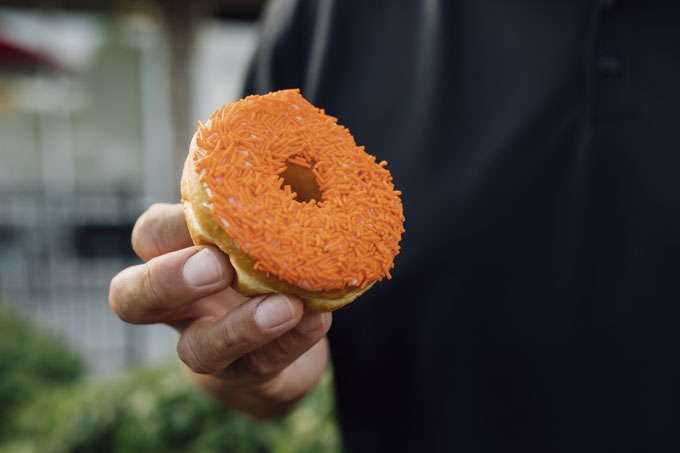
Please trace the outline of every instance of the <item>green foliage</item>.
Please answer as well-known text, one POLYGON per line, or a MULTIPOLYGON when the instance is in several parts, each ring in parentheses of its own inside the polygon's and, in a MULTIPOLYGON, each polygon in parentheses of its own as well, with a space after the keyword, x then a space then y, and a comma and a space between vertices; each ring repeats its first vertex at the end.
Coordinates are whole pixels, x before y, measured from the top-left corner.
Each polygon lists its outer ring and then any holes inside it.
MULTIPOLYGON (((273 421, 259 422, 220 407, 193 386, 177 364, 133 370, 115 379, 101 380, 76 379, 82 371, 81 363, 63 349, 54 349, 48 358, 23 346, 23 357, 32 357, 32 367, 26 367, 11 376, 5 370, 5 355, 1 355, 0 389, 20 380, 24 397, 14 400, 11 416, 11 433, 0 439, 0 453, 55 453, 156 451, 169 452, 271 452, 278 453, 335 452, 340 450, 340 439, 333 414, 332 376, 327 374, 318 387, 288 415, 273 421), (54 363, 56 359, 63 360, 60 364, 54 363)), ((0 320, 0 351, 11 350, 4 326, 0 320)), ((58 348, 53 341, 50 348, 58 348)))
POLYGON ((77 356, 67 349, 65 345, 52 336, 40 331, 26 322, 13 311, 4 305, 0 305, 0 443, 13 433, 14 414, 19 406, 33 398, 38 390, 53 387, 61 387, 78 379, 83 374, 83 363, 77 356))

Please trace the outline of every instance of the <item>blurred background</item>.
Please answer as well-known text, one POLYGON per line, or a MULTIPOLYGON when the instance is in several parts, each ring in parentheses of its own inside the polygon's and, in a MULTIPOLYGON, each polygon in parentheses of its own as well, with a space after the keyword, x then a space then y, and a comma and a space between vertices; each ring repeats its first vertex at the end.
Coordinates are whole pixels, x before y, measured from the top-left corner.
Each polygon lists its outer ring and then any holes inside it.
POLYGON ((193 1, 120 1, 54 0, 21 2, 0 0, 0 425, 0 451, 127 451, 186 450, 205 451, 304 451, 334 450, 338 441, 333 421, 329 377, 310 401, 285 420, 261 426, 232 414, 225 414, 191 390, 174 363, 175 333, 165 326, 138 327, 121 323, 107 305, 108 282, 119 270, 138 261, 130 247, 130 234, 136 217, 153 201, 179 201, 179 175, 197 119, 205 120, 219 105, 239 98, 243 78, 257 41, 258 19, 264 0, 193 1), (161 406, 171 400, 187 419, 176 421, 161 406), (157 430, 144 434, 138 423, 155 424, 157 430), (141 403, 133 398, 137 391, 147 392, 141 403), (228 443, 220 430, 230 430, 228 443))

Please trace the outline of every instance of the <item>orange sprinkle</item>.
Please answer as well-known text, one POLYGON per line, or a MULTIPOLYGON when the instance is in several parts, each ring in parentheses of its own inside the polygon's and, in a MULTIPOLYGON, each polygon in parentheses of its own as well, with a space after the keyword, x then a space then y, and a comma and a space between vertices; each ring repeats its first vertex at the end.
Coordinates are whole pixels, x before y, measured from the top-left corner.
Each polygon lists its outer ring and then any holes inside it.
POLYGON ((404 217, 399 191, 395 190, 385 160, 379 163, 356 144, 348 129, 304 99, 297 90, 285 90, 261 96, 250 96, 238 102, 225 105, 214 112, 207 123, 200 123, 197 138, 199 152, 195 154, 196 168, 202 182, 210 189, 211 215, 230 237, 255 260, 255 269, 273 274, 294 285, 311 290, 328 290, 354 286, 364 287, 374 280, 390 279, 394 257, 399 253, 404 217), (286 170, 286 163, 308 168, 314 175, 322 193, 322 200, 296 201, 288 185, 282 185, 280 174, 286 170))
POLYGON ((287 162, 290 163, 307 168, 311 169, 312 165, 307 161, 301 158, 296 156, 288 159, 287 162))

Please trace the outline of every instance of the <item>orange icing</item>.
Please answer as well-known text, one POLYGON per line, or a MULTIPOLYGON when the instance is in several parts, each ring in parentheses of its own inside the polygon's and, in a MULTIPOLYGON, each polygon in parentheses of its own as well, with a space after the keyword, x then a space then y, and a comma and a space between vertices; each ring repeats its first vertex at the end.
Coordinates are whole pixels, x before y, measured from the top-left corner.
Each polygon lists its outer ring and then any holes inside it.
POLYGON ((374 280, 389 279, 394 257, 398 254, 404 219, 400 191, 395 190, 385 161, 378 163, 359 146, 346 128, 304 99, 297 90, 283 90, 262 96, 249 96, 237 102, 225 105, 214 112, 207 124, 199 123, 197 138, 196 169, 211 201, 211 215, 238 246, 254 259, 256 269, 273 274, 290 283, 307 290, 328 290, 354 286, 362 287, 374 280), (286 170, 287 163, 311 168, 323 197, 318 201, 300 202, 279 175, 286 170))

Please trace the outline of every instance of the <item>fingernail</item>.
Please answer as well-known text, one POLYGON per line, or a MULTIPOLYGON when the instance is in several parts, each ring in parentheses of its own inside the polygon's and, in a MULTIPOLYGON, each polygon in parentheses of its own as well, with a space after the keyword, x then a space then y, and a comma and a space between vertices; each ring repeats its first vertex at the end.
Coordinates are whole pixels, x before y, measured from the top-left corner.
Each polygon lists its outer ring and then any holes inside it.
POLYGON ((199 287, 217 283, 222 276, 221 265, 217 257, 208 249, 203 249, 190 257, 185 263, 183 269, 183 275, 186 281, 192 285, 199 287))
POLYGON ((297 330, 303 333, 307 333, 318 329, 325 324, 325 318, 323 313, 318 313, 306 312, 296 327, 297 330))
POLYGON ((285 295, 279 294, 267 296, 258 306, 255 313, 255 319, 258 325, 266 329, 271 329, 287 322, 295 315, 295 310, 289 299, 285 295))

